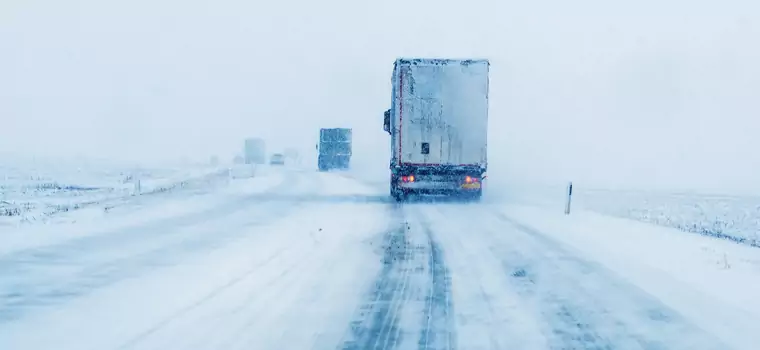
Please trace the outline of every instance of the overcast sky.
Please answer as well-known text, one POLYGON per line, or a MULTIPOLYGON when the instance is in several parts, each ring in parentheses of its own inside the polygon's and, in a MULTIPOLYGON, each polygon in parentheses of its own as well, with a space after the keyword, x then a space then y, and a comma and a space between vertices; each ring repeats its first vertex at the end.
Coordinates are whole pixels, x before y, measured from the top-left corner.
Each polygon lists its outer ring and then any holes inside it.
POLYGON ((294 145, 311 158, 319 127, 354 127, 356 164, 382 172, 388 167, 388 136, 382 130, 382 113, 390 103, 390 74, 396 56, 485 57, 492 61, 489 151, 491 176, 511 181, 558 182, 569 180, 602 186, 645 186, 760 191, 760 3, 756 1, 647 0, 621 1, 356 1, 131 0, 127 1, 76 0, 3 0, 0 4, 0 146, 5 154, 60 156, 83 155, 129 160, 175 159, 184 156, 203 159, 214 153, 229 159, 240 150, 244 136, 266 137, 271 151, 294 145))

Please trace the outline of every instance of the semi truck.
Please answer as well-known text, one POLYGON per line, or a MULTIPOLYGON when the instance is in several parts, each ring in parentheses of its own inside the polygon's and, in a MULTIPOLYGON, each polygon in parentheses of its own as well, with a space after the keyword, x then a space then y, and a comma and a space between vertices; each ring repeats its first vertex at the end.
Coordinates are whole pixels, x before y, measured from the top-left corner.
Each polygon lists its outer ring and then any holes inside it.
POLYGON ((352 153, 352 129, 348 128, 321 128, 319 142, 317 146, 318 154, 318 167, 320 171, 325 171, 333 169, 348 169, 350 165, 350 161, 352 153))
POLYGON ((265 143, 263 139, 257 138, 249 138, 245 140, 244 145, 243 156, 245 164, 265 164, 267 159, 266 154, 265 143))
POLYGON ((487 168, 487 147, 489 78, 490 62, 486 59, 397 58, 394 64, 392 78, 391 107, 384 112, 384 129, 390 136, 391 153, 390 166, 390 196, 401 202, 411 194, 433 194, 480 199, 482 195, 482 185, 487 168))

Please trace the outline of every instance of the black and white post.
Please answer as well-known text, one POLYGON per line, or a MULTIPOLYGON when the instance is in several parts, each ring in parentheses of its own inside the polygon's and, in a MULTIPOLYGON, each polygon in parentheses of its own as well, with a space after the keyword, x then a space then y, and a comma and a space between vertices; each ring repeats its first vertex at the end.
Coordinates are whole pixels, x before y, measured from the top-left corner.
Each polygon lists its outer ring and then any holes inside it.
POLYGON ((134 172, 132 176, 133 188, 133 195, 137 196, 141 195, 141 183, 139 175, 137 172, 134 172))
POLYGON ((567 198, 565 210, 565 215, 569 215, 570 213, 571 207, 571 203, 572 191, 573 187, 572 182, 569 182, 567 190, 567 198))

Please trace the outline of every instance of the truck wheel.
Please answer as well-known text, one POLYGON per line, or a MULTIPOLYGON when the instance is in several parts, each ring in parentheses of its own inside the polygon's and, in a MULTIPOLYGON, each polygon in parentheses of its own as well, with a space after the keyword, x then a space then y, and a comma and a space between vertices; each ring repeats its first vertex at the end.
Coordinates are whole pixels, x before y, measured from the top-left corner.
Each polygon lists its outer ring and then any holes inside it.
POLYGON ((389 193, 391 197, 397 201, 399 201, 399 192, 396 186, 395 185, 395 180, 392 176, 389 187, 389 193))
POLYGON ((390 189, 390 196, 398 202, 404 201, 406 197, 406 194, 396 186, 396 179, 395 177, 391 177, 391 182, 389 187, 390 189))

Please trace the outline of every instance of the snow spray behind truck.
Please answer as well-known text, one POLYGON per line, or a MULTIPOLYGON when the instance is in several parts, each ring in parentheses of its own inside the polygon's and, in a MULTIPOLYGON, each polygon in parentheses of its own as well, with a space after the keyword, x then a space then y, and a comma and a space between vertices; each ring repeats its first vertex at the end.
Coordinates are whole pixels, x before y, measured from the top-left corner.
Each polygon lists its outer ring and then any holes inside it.
POLYGON ((400 58, 395 61, 392 77, 391 108, 384 112, 384 130, 391 135, 390 195, 400 202, 410 194, 442 194, 480 199, 482 192, 482 181, 487 168, 487 143, 489 78, 490 62, 484 59, 457 60, 453 59, 400 58))
POLYGON ((349 168, 352 151, 352 129, 348 128, 322 128, 320 131, 320 138, 317 146, 318 152, 318 167, 320 171, 326 171, 332 169, 347 169, 349 168))

